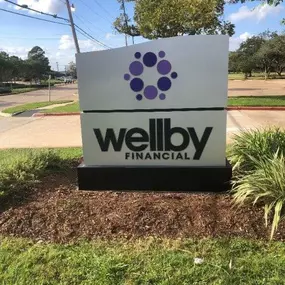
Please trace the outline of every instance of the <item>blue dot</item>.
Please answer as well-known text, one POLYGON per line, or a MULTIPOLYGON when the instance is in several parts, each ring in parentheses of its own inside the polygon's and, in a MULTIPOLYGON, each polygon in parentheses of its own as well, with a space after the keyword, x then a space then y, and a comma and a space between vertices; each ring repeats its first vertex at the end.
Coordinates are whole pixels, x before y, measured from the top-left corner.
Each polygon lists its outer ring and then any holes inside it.
POLYGON ((135 54, 135 58, 139 59, 140 57, 141 59, 141 53, 140 52, 136 52, 135 54))
POLYGON ((136 97, 137 100, 140 101, 144 98, 143 97, 141 94, 138 94, 136 97))
POLYGON ((160 101, 161 100, 165 100, 166 96, 164 93, 161 93, 159 96, 160 101))
POLYGON ((144 55, 143 59, 143 63, 144 61, 145 66, 150 67, 156 66, 155 65, 157 62, 157 57, 154 53, 150 52, 148 52, 144 55))
POLYGON ((131 89, 135 92, 140 92, 144 87, 144 82, 139 78, 135 78, 131 80, 130 85, 131 89))
POLYGON ((164 58, 165 56, 165 52, 164 51, 160 51, 159 54, 159 55, 160 58, 164 58))
POLYGON ((172 72, 171 74, 171 78, 176 79, 178 76, 179 75, 175 72, 172 72))
POLYGON ((124 77, 124 79, 128 81, 129 79, 130 81, 130 75, 129 74, 125 74, 124 77))
POLYGON ((172 84, 170 79, 167 77, 162 77, 158 80, 157 84, 158 88, 162 91, 166 91, 170 89, 171 88, 171 84, 172 84))

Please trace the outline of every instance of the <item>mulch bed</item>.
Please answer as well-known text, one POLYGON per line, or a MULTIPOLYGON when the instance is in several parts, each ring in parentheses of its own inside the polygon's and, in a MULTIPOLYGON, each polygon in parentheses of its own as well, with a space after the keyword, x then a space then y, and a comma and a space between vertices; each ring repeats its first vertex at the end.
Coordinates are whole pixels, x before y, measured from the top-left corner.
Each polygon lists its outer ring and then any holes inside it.
MULTIPOLYGON (((89 239, 102 238, 106 239, 121 238, 138 238, 148 236, 155 236, 172 238, 185 237, 197 238, 208 237, 242 237, 268 239, 270 228, 264 227, 263 211, 261 207, 250 207, 237 208, 233 206, 229 195, 197 194, 174 194, 111 192, 102 192, 80 191, 76 190, 76 170, 71 170, 66 173, 50 174, 32 189, 21 194, 22 196, 0 202, 0 235, 20 236, 44 241, 63 242, 74 241, 80 239, 89 239)), ((285 240, 285 224, 282 220, 275 238, 279 240, 285 240)))

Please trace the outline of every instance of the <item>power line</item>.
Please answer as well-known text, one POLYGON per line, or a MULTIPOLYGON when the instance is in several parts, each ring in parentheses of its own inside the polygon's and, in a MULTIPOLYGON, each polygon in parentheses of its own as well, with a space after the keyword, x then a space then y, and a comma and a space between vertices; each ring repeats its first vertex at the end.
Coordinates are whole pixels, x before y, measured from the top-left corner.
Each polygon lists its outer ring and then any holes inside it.
POLYGON ((41 14, 54 17, 55 18, 67 21, 68 23, 69 21, 69 20, 65 18, 57 16, 57 14, 53 14, 47 13, 37 10, 33 9, 28 7, 28 5, 20 5, 9 0, 4 0, 4 1, 21 8, 24 9, 25 9, 41 14))
POLYGON ((104 33, 108 33, 108 31, 104 30, 101 28, 94 25, 90 20, 86 19, 83 20, 82 17, 81 17, 78 15, 74 13, 74 15, 81 23, 85 25, 88 30, 93 33, 95 31, 93 31, 88 27, 84 21, 86 21, 96 29, 97 29, 104 33))
POLYGON ((83 0, 78 0, 83 4, 95 14, 97 15, 112 25, 112 22, 108 19, 104 17, 97 12, 90 6, 86 4, 83 0))
POLYGON ((58 21, 53 21, 49 20, 36 17, 27 15, 20 13, 15 12, 8 10, 0 8, 1 11, 7 12, 13 14, 19 15, 25 17, 36 19, 42 21, 58 24, 60 25, 64 25, 68 26, 70 25, 66 23, 56 22, 58 21))
MULTIPOLYGON (((15 12, 8 10, 0 8, 0 10, 6 12, 18 15, 29 18, 36 19, 42 21, 59 24, 62 25, 69 26, 69 24, 65 23, 58 22, 40 18, 38 17, 27 15, 21 13, 15 12)), ((98 44, 106 48, 111 48, 111 47, 98 40, 92 36, 84 30, 78 26, 79 25, 74 24, 76 28, 80 30, 81 31, 80 33, 86 37, 88 37, 94 41, 98 44)), ((55 17, 51 14, 45 13, 37 10, 34 10, 35 12, 50 16, 55 17)), ((69 20, 64 18, 58 17, 59 18, 63 19, 69 22, 69 20)), ((7 0, 4 1, 10 2, 13 4, 17 4, 7 0)), ((18 7, 18 4, 17 5, 18 7)))
POLYGON ((93 1, 96 3, 104 12, 105 10, 106 15, 107 13, 113 20, 113 17, 108 10, 107 10, 96 0, 93 1))
POLYGON ((110 49, 111 47, 98 40, 79 27, 79 26, 75 24, 76 29, 77 28, 76 30, 82 35, 88 38, 93 40, 95 42, 103 47, 110 49))

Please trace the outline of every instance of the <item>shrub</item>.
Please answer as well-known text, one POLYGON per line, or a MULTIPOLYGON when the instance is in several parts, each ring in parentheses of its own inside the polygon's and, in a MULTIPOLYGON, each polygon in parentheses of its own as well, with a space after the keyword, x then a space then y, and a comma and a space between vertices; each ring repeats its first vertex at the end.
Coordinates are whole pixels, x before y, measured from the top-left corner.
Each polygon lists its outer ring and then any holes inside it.
POLYGON ((0 195, 7 194, 11 192, 27 188, 31 185, 37 182, 40 176, 44 174, 44 172, 53 169, 59 169, 64 165, 57 153, 51 150, 26 150, 22 151, 20 150, 12 154, 14 155, 7 155, 0 160, 0 195))
POLYGON ((4 94, 11 93, 11 89, 8 87, 0 87, 0 94, 4 94))
POLYGON ((285 161, 284 154, 278 150, 273 156, 264 156, 256 157, 248 156, 247 159, 249 159, 256 169, 247 173, 241 174, 234 179, 232 191, 234 202, 242 205, 246 203, 251 203, 255 204, 258 202, 264 205, 264 215, 266 227, 268 224, 268 217, 271 212, 274 212, 272 223, 270 239, 272 239, 274 234, 277 229, 280 220, 283 216, 282 211, 285 201, 285 161))
POLYGON ((266 159, 269 157, 273 157, 275 153, 279 150, 279 153, 285 155, 285 131, 278 128, 267 128, 269 129, 244 131, 239 134, 235 135, 233 143, 229 146, 228 153, 228 157, 233 167, 233 170, 240 172, 253 170, 256 169, 256 161, 266 159))

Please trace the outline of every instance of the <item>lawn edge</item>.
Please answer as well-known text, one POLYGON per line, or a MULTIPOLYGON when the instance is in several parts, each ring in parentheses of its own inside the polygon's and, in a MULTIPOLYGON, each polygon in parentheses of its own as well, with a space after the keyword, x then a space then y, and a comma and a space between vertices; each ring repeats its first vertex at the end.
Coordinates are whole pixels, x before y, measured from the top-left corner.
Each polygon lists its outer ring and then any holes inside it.
MULTIPOLYGON (((285 106, 263 106, 265 107, 259 106, 231 106, 224 108, 228 111, 241 110, 259 110, 264 111, 266 110, 271 111, 269 110, 276 111, 285 111, 285 106)), ((63 116, 80 115, 80 112, 64 112, 60 113, 36 113, 31 116, 35 117, 58 116, 63 116)))

